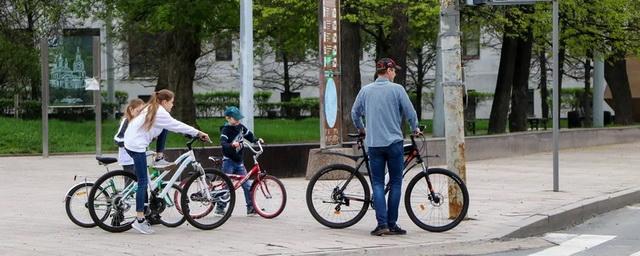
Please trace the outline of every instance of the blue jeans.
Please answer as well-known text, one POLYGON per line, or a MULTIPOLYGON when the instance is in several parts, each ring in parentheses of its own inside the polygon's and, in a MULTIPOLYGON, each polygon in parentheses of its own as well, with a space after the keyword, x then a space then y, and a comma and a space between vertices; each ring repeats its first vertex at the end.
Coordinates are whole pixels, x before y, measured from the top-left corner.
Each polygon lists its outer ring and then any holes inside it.
MULTIPOLYGON (((236 162, 230 159, 224 159, 223 161, 222 168, 223 172, 227 174, 246 175, 247 173, 245 168, 242 162, 236 162)), ((252 201, 250 193, 251 183, 249 180, 243 184, 242 185, 242 186, 244 193, 247 208, 253 207, 252 201)))
POLYGON ((156 151, 157 153, 161 153, 164 151, 168 133, 168 130, 164 129, 163 129, 161 133, 158 136, 156 142, 156 151))
POLYGON ((369 147, 368 150, 371 173, 371 177, 373 193, 373 200, 376 213, 376 219, 379 226, 392 227, 396 226, 398 217, 398 210, 400 202, 402 183, 403 155, 403 141, 399 141, 384 147, 369 147), (389 179, 390 189, 387 203, 385 199, 385 164, 389 172, 389 179))
POLYGON ((148 197, 147 198, 148 175, 147 169, 146 152, 137 152, 126 150, 133 160, 134 160, 135 172, 137 179, 136 204, 136 212, 144 212, 144 207, 148 197))

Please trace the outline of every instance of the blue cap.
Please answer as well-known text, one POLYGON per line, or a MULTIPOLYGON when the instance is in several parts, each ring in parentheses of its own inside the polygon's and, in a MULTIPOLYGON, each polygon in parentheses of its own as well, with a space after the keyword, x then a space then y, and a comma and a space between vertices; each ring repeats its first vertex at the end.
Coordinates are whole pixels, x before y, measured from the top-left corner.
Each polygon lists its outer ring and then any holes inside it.
POLYGON ((231 117, 237 120, 240 120, 244 118, 244 116, 243 116, 238 108, 234 106, 230 106, 232 107, 227 107, 224 112, 224 115, 227 116, 231 117))

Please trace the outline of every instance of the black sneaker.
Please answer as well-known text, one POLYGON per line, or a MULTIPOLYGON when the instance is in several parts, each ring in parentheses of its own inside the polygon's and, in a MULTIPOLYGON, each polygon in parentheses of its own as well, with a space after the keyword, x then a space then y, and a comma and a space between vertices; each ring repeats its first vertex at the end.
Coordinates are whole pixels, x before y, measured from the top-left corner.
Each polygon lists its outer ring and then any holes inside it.
POLYGON ((247 215, 250 216, 255 216, 257 214, 256 210, 252 207, 248 207, 247 210, 247 215))
POLYGON ((407 231, 402 229, 397 225, 396 225, 393 227, 389 228, 389 230, 388 234, 391 235, 406 235, 407 233, 407 231))
POLYGON ((385 226, 379 226, 374 229, 374 230, 370 232, 371 235, 376 236, 381 236, 389 233, 389 229, 385 226))

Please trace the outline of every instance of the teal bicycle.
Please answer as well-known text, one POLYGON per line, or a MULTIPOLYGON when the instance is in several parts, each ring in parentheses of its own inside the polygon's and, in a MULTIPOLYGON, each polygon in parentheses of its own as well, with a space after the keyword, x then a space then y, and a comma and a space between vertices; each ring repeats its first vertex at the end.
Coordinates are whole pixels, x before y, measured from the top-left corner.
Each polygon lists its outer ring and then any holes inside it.
MULTIPOLYGON (((177 199, 181 198, 182 190, 179 184, 179 179, 187 168, 192 168, 193 171, 189 180, 194 179, 204 182, 212 180, 227 182, 230 188, 232 183, 228 177, 220 171, 214 170, 205 171, 195 157, 192 147, 197 138, 191 138, 187 144, 188 151, 177 158, 174 163, 178 168, 170 178, 166 180, 171 171, 166 169, 149 175, 149 199, 145 206, 145 215, 151 224, 161 224, 168 227, 176 227, 184 223, 185 219, 182 211, 189 212, 188 206, 180 206, 177 199)), ((123 232, 129 230, 136 217, 135 204, 137 185, 137 178, 134 174, 123 171, 112 171, 99 178, 94 184, 89 195, 88 207, 92 220, 101 228, 110 232, 123 232)), ((224 195, 225 200, 228 205, 223 214, 219 215, 210 214, 211 210, 196 211, 192 210, 191 214, 200 217, 196 220, 199 224, 205 221, 202 225, 209 227, 222 225, 231 215, 235 202, 235 194, 228 190, 224 191, 211 191, 208 186, 203 186, 203 200, 213 201, 218 199, 212 195, 224 195)))

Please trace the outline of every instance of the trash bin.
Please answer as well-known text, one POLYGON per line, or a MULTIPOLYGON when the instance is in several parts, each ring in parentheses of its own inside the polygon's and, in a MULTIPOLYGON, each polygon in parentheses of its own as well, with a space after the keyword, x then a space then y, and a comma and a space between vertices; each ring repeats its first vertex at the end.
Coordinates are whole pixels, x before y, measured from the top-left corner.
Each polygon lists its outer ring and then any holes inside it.
POLYGON ((604 111, 604 114, 603 123, 605 126, 611 124, 613 121, 612 115, 610 111, 604 111))
POLYGON ((579 113, 578 111, 569 111, 567 114, 568 124, 568 128, 576 128, 581 127, 581 122, 580 118, 579 113))

